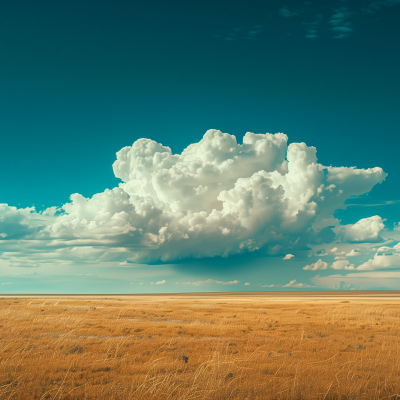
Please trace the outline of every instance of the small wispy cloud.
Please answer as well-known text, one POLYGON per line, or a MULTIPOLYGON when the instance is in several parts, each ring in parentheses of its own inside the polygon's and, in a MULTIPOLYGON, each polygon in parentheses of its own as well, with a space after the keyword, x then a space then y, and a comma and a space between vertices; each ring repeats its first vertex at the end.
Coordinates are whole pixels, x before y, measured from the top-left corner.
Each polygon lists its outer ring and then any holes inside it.
POLYGON ((282 259, 284 260, 288 260, 294 257, 294 255, 290 254, 286 254, 284 258, 282 259))
POLYGON ((2 283, 2 285, 8 285, 14 283, 12 282, 6 282, 2 283))
POLYGON ((331 26, 331 30, 335 32, 334 38, 341 39, 346 37, 350 35, 353 30, 351 27, 350 17, 355 13, 349 11, 347 7, 341 7, 334 10, 334 14, 330 18, 329 22, 331 26))
POLYGON ((381 8, 394 6, 400 4, 400 0, 379 0, 377 1, 373 1, 368 4, 364 7, 363 6, 363 11, 367 12, 372 14, 378 12, 381 8))
POLYGON ((318 36, 318 32, 317 30, 319 26, 323 20, 323 15, 321 14, 317 14, 314 21, 310 22, 303 22, 303 25, 306 29, 306 33, 305 38, 310 39, 316 39, 318 36))
POLYGON ((157 280, 156 285, 162 285, 166 283, 166 280, 161 280, 163 281, 158 281, 157 280))
MULTIPOLYGON (((372 0, 364 1, 364 5, 360 4, 353 4, 351 9, 346 6, 331 8, 326 4, 320 9, 318 14, 312 14, 311 2, 304 2, 291 9, 286 5, 279 8, 276 13, 277 18, 283 18, 291 21, 289 25, 302 25, 305 31, 304 38, 312 40, 317 39, 320 35, 322 29, 323 33, 328 28, 335 39, 343 39, 351 35, 354 30, 353 18, 364 18, 369 14, 373 14, 378 13, 381 9, 400 5, 400 0, 372 0)), ((245 26, 222 30, 218 30, 213 36, 227 41, 232 41, 253 38, 261 33, 266 29, 266 25, 254 25, 252 26, 245 26)))
POLYGON ((280 17, 288 18, 297 16, 300 14, 297 12, 287 10, 289 9, 285 6, 278 10, 278 15, 282 16, 280 17))
POLYGON ((224 40, 231 41, 243 39, 250 39, 254 37, 263 32, 264 29, 262 25, 256 25, 249 27, 240 27, 229 30, 221 30, 214 34, 213 36, 224 40))
POLYGON ((248 286, 252 284, 247 282, 243 285, 248 286))
POLYGON ((36 263, 29 261, 19 261, 15 262, 15 261, 11 263, 10 262, 10 267, 25 268, 36 268, 40 266, 38 263, 36 263))
POLYGON ((346 204, 346 207, 373 207, 378 206, 395 205, 400 204, 400 200, 396 200, 378 201, 375 200, 373 203, 350 203, 346 204))

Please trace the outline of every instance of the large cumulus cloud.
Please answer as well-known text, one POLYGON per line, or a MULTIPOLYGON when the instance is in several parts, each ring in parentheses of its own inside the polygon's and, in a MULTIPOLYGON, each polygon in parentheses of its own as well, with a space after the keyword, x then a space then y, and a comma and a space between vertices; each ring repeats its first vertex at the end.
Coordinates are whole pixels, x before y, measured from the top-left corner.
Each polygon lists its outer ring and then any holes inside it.
POLYGON ((393 269, 400 269, 400 243, 398 243, 392 247, 386 246, 379 247, 373 258, 368 260, 357 268, 359 270, 370 270, 393 269))
POLYGON ((366 242, 370 243, 383 241, 379 234, 384 228, 383 222, 380 216, 376 215, 368 218, 364 218, 360 220, 356 223, 352 225, 350 225, 343 229, 345 231, 343 239, 351 243, 359 243, 366 242))
MULTIPOLYGON (((141 139, 119 151, 113 167, 115 175, 122 181, 119 187, 96 194, 89 199, 74 193, 70 201, 56 212, 52 210, 42 213, 20 210, 4 205, 0 209, 0 247, 10 260, 14 257, 28 257, 37 262, 46 249, 44 258, 59 259, 105 260, 141 262, 172 261, 181 258, 221 256, 257 251, 272 255, 285 254, 290 251, 303 248, 318 237, 319 233, 338 222, 333 216, 336 209, 344 207, 345 199, 368 192, 374 185, 383 181, 386 175, 381 168, 362 169, 339 167, 325 167, 317 162, 316 149, 303 143, 293 143, 288 146, 285 134, 245 134, 242 144, 238 144, 234 136, 215 130, 208 130, 200 142, 190 145, 180 154, 173 154, 170 148, 149 139, 141 139), (25 240, 25 254, 17 250, 17 240, 25 240), (4 245, 4 239, 8 239, 9 245, 4 245)), ((379 237, 380 221, 374 221, 369 225, 374 240, 379 237)), ((346 234, 355 241, 362 240, 357 227, 346 234)))

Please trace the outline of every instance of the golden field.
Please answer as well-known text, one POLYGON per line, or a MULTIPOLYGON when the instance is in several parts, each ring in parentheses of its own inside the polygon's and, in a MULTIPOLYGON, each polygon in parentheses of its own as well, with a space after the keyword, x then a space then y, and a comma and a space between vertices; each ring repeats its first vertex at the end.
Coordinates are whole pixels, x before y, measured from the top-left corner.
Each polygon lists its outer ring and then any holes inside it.
POLYGON ((400 364, 399 355, 400 333, 400 296, 396 293, 287 293, 223 293, 167 295, 95 296, 6 296, 0 297, 0 399, 250 399, 400 399, 400 364))

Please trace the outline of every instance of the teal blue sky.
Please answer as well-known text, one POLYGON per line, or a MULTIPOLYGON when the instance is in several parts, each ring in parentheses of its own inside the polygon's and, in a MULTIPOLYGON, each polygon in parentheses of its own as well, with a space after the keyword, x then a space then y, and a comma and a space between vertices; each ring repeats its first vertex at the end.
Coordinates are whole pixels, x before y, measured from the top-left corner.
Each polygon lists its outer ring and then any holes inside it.
POLYGON ((399 165, 400 103, 399 0, 331 1, 200 1, 145 2, 111 1, 16 1, 0 3, 0 172, 0 292, 109 293, 243 290, 400 289, 400 206, 399 165), (167 163, 147 166, 140 149, 148 146, 146 156, 164 155, 167 163), (275 134, 281 132, 288 136, 255 136, 242 147, 246 132, 275 134), (135 143, 127 156, 120 150, 135 143), (192 144, 190 157, 182 151, 192 144), (287 176, 285 160, 293 167, 287 176), (92 201, 70 196, 77 193, 92 201), (316 148, 318 161, 314 160, 312 147, 316 148), (222 190, 212 189, 218 183, 222 190))

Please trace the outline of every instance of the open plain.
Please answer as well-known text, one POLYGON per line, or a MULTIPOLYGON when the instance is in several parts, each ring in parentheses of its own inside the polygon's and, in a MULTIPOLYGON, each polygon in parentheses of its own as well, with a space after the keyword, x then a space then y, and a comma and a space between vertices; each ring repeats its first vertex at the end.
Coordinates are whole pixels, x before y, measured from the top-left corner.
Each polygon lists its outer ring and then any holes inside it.
POLYGON ((400 368, 399 355, 400 333, 400 295, 396 292, 347 292, 259 293, 214 293, 192 294, 105 296, 1 296, 0 301, 0 399, 274 399, 400 399, 400 368))

